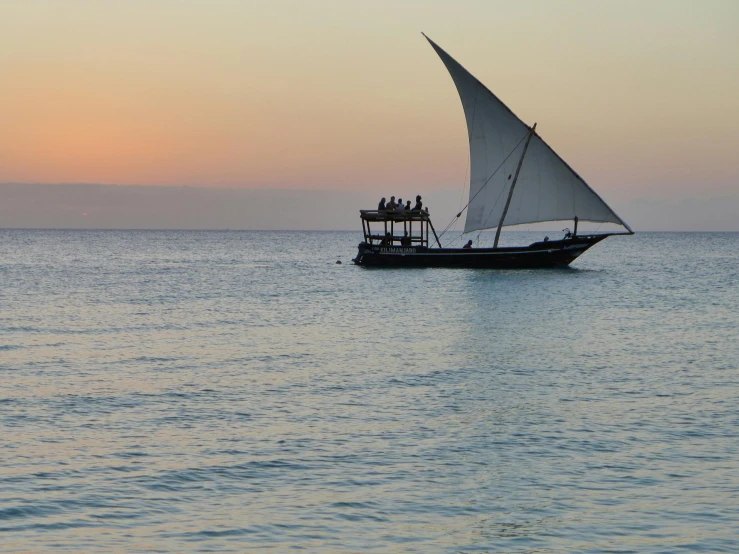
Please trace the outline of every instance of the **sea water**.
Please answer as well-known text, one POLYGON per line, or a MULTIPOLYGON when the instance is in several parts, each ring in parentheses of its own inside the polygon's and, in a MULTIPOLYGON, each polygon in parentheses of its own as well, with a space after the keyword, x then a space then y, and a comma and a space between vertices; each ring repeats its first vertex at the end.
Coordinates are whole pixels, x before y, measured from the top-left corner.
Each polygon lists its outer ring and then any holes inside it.
MULTIPOLYGON (((564 270, 367 269, 352 265, 359 233, 4 230, 0 240, 0 552, 225 552, 305 550, 311 552, 738 552, 739 541, 739 234, 644 234, 606 239, 564 270)), ((542 236, 507 233, 506 241, 525 244, 542 236)))

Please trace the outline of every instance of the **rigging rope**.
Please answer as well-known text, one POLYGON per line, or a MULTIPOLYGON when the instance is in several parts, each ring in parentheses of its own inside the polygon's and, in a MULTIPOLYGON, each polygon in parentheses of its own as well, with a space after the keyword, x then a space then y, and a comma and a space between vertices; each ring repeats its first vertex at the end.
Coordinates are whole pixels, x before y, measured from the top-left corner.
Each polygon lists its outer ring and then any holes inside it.
POLYGON ((475 194, 459 212, 446 227, 439 236, 440 239, 457 220, 467 208, 487 185, 494 176, 500 170, 510 157, 517 149, 521 144, 529 135, 529 133, 527 133, 507 156, 503 160, 500 164, 475 194))
MULTIPOLYGON (((481 220, 485 223, 490 216, 500 200, 504 191, 505 191, 505 188, 501 188, 501 190, 493 205, 486 216, 481 220)), ((475 240, 478 242, 482 232, 485 229, 480 229, 478 234, 475 240)))

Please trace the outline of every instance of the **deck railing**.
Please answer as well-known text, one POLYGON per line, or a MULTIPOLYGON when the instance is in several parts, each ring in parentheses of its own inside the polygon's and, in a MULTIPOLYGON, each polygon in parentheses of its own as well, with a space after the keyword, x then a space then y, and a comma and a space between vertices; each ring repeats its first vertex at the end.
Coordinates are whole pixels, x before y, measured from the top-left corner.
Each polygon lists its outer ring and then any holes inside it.
POLYGON ((368 221, 429 221, 429 214, 427 210, 399 210, 360 210, 361 219, 368 221))

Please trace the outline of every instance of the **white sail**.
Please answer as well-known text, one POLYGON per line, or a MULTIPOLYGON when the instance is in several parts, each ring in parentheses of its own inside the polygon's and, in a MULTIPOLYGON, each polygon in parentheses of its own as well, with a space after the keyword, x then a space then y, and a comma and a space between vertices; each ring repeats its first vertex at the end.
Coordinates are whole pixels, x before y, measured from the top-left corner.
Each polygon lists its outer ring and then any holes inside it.
MULTIPOLYGON (((426 37, 449 70, 460 95, 467 123, 470 147, 470 199, 465 226, 465 232, 497 227, 504 210, 517 165, 520 161, 530 128, 525 124, 491 92, 441 48, 426 37)), ((631 231, 628 226, 536 133, 528 146, 503 225, 510 225, 572 219, 576 216, 583 221, 618 223, 631 231)))

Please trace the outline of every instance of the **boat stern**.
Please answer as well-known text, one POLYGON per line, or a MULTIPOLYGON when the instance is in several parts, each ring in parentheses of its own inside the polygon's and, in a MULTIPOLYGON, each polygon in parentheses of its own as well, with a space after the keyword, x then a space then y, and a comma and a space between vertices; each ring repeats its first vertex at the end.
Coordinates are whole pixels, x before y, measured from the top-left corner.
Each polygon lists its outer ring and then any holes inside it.
POLYGON ((370 245, 365 242, 361 242, 358 246, 358 252, 356 257, 351 260, 357 265, 362 265, 362 260, 364 256, 370 249, 370 245))

